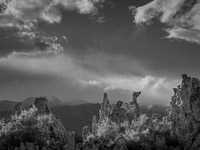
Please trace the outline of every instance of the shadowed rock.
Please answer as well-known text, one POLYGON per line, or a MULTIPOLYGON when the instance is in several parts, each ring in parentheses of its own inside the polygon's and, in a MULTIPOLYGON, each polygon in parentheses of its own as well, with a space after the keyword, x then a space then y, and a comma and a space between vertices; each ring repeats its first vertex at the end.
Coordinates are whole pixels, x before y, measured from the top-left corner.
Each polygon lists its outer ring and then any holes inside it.
POLYGON ((48 105, 48 99, 45 97, 38 97, 40 98, 35 98, 34 103, 33 103, 38 110, 38 113, 41 114, 49 114, 50 113, 50 109, 48 105))
POLYGON ((140 110, 139 109, 139 105, 137 101, 137 99, 141 93, 141 91, 139 92, 133 92, 132 96, 132 100, 134 101, 130 102, 130 105, 132 105, 133 109, 132 115, 133 113, 133 118, 137 119, 138 117, 139 119, 140 110))
POLYGON ((101 120, 106 117, 108 116, 109 112, 110 109, 109 109, 111 105, 110 105, 107 93, 104 93, 103 100, 101 104, 101 108, 99 113, 100 115, 100 120, 101 120))
POLYGON ((189 143, 186 146, 185 150, 194 150, 198 148, 196 147, 200 147, 200 143, 199 139, 200 135, 200 80, 196 78, 193 78, 189 77, 185 74, 183 74, 182 77, 182 83, 178 87, 173 89, 174 93, 170 102, 172 109, 170 113, 170 118, 172 123, 172 127, 171 127, 173 135, 177 136, 180 141, 189 143))

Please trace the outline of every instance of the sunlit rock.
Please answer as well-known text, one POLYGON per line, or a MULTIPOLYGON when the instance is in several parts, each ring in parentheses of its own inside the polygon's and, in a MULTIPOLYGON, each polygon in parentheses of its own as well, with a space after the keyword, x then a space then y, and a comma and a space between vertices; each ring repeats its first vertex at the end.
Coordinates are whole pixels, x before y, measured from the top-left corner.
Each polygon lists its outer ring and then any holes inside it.
POLYGON ((97 134, 97 120, 96 115, 94 115, 92 121, 92 134, 95 135, 97 134))
POLYGON ((84 126, 86 127, 83 127, 82 134, 83 141, 86 141, 90 134, 91 134, 88 126, 84 126))
POLYGON ((99 122, 103 121, 101 120, 107 117, 108 118, 114 122, 118 124, 125 122, 129 122, 130 125, 132 122, 132 120, 137 120, 139 117, 140 113, 139 109, 139 105, 137 101, 137 99, 141 93, 142 92, 133 92, 132 97, 132 101, 128 103, 125 103, 119 100, 116 104, 112 104, 112 106, 109 102, 107 93, 104 93, 103 101, 102 101, 101 105, 100 114, 100 118, 99 122))

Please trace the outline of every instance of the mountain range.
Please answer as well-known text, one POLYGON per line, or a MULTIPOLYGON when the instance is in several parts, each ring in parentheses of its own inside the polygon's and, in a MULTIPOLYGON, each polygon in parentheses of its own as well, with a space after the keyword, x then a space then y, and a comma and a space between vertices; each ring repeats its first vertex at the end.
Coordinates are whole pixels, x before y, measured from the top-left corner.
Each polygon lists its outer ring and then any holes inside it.
MULTIPOLYGON (((61 100, 58 98, 54 96, 45 96, 48 100, 48 101, 50 108, 54 108, 66 106, 75 106, 77 105, 89 103, 89 102, 85 101, 87 100, 77 99, 61 100)), ((7 100, 3 100, 1 101, 0 102, 0 112, 7 111, 12 111, 14 106, 15 105, 19 102, 7 100)), ((31 104, 33 104, 34 101, 36 97, 29 97, 25 99, 26 100, 21 101, 23 109, 24 108, 29 108, 31 104)))

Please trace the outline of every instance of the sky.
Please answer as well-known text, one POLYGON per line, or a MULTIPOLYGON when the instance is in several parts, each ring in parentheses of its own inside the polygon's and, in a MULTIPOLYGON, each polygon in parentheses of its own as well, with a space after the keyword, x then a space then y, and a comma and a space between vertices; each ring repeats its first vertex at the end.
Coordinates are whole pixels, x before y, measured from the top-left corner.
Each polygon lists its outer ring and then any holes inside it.
POLYGON ((131 101, 131 93, 134 91, 143 91, 138 100, 139 103, 158 104, 163 104, 168 105, 173 94, 172 88, 177 87, 181 82, 181 74, 187 74, 190 76, 200 78, 200 60, 200 0, 194 0, 189 1, 183 0, 88 0, 0 0, 0 100, 11 100, 20 101, 31 96, 40 96, 45 95, 56 96, 62 100, 77 99, 83 99, 94 103, 101 102, 103 93, 107 92, 111 101, 114 102, 118 100, 131 101))

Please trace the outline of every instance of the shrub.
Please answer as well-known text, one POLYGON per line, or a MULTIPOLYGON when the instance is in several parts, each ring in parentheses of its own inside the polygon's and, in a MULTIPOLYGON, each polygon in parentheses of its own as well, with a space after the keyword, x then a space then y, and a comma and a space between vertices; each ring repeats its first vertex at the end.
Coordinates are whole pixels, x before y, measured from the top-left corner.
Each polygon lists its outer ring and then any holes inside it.
POLYGON ((4 147, 8 148, 12 146, 20 146, 20 143, 24 143, 28 142, 30 143, 34 143, 40 146, 41 147, 46 146, 50 143, 51 137, 51 132, 50 128, 53 123, 52 118, 52 114, 38 115, 37 112, 37 108, 33 106, 33 107, 28 110, 24 110, 18 115, 19 114, 12 115, 10 120, 7 121, 3 120, 0 121, 0 147, 4 147))

